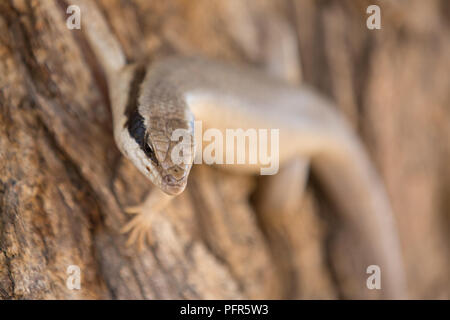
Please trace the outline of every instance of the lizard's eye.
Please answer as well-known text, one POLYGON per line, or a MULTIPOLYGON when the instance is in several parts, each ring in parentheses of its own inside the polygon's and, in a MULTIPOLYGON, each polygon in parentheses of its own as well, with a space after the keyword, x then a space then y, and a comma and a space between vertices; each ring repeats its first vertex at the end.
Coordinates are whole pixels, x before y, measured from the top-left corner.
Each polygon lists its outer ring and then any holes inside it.
POLYGON ((144 147, 143 145, 143 150, 147 157, 148 157, 156 164, 158 164, 158 161, 155 155, 154 151, 152 147, 149 143, 145 143, 144 147))
POLYGON ((145 144, 144 149, 145 154, 150 157, 154 152, 152 148, 149 144, 145 144))

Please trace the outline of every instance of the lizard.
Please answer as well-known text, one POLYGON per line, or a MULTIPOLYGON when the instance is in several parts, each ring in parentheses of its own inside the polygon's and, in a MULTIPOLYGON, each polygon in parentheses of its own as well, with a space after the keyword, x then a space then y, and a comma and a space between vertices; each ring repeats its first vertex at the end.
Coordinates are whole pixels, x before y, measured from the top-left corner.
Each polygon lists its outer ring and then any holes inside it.
MULTIPOLYGON (((305 84, 296 86, 246 66, 221 62, 198 56, 169 56, 147 63, 127 63, 119 42, 113 35, 103 17, 89 1, 78 0, 73 2, 82 8, 84 33, 106 76, 113 119, 114 138, 119 150, 144 175, 157 187, 141 205, 127 208, 127 212, 136 215, 121 231, 130 233, 128 243, 151 241, 151 231, 152 213, 164 209, 168 203, 185 189, 197 150, 195 146, 194 119, 200 119, 205 128, 214 128, 224 133, 227 129, 250 128, 279 129, 279 163, 281 167, 288 167, 297 161, 305 163, 304 170, 311 164, 312 169, 323 183, 328 194, 340 212, 355 228, 373 258, 374 263, 380 266, 386 283, 386 296, 394 298, 405 297, 405 283, 401 251, 392 208, 383 185, 360 139, 333 103, 305 84), (191 138, 188 146, 193 152, 187 153, 182 163, 175 163, 171 153, 180 141, 171 139, 177 129, 183 129, 191 138)), ((239 171, 244 174, 257 174, 261 167, 261 163, 240 165, 227 165, 226 169, 239 171)), ((283 193, 278 182, 276 195, 283 193)), ((291 195, 296 190, 288 190, 291 195)))

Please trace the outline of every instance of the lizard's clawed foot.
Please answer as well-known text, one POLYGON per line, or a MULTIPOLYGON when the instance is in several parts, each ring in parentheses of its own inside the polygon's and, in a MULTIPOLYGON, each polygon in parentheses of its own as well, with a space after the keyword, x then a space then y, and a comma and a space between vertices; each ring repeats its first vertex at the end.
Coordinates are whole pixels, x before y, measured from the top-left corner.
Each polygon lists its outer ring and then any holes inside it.
POLYGON ((142 204, 137 206, 133 206, 125 208, 125 212, 136 216, 121 229, 121 233, 130 233, 126 245, 130 246, 137 243, 139 250, 142 250, 146 241, 149 245, 153 245, 152 229, 153 223, 158 214, 162 212, 173 197, 166 194, 158 189, 151 192, 142 204))
POLYGON ((121 233, 129 233, 128 239, 126 243, 127 246, 131 246, 136 243, 139 251, 143 249, 146 241, 150 246, 153 242, 152 233, 152 220, 153 214, 144 206, 133 206, 125 208, 125 212, 129 214, 135 215, 135 217, 130 221, 121 229, 121 233))

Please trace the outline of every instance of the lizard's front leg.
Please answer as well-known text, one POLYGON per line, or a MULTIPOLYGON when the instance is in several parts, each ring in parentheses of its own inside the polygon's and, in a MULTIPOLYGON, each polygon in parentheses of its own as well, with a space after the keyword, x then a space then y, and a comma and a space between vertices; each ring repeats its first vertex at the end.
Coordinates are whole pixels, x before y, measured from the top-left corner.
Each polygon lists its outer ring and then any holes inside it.
POLYGON ((129 214, 135 215, 133 219, 126 224, 121 230, 121 233, 129 233, 127 244, 129 246, 137 242, 139 251, 143 248, 146 240, 150 245, 152 242, 152 224, 154 217, 167 207, 167 206, 174 197, 165 193, 160 188, 154 188, 147 196, 145 200, 139 205, 125 208, 125 212, 129 214))

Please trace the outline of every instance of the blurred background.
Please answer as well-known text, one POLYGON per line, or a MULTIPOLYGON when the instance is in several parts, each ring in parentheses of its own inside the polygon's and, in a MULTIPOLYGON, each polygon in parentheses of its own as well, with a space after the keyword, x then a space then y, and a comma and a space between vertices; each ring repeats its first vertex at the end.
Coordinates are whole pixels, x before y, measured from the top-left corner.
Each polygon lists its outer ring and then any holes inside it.
MULTIPOLYGON (((30 1, 1 1, 0 9, 0 48, 0 297, 4 299, 73 299, 266 298, 306 299, 379 298, 379 293, 367 291, 365 270, 358 267, 361 257, 354 239, 327 199, 313 175, 309 179, 305 198, 297 201, 294 213, 281 212, 271 217, 257 216, 252 205, 252 195, 264 181, 254 177, 244 177, 205 167, 194 168, 186 191, 162 214, 157 217, 153 230, 155 243, 141 252, 124 246, 126 237, 118 232, 129 217, 122 211, 125 206, 138 204, 153 187, 117 150, 112 138, 111 118, 105 80, 81 30, 69 30, 66 26, 68 1, 30 1), (81 290, 69 290, 65 284, 68 265, 79 265, 82 276, 81 290)), ((334 101, 360 135, 385 184, 395 212, 405 262, 409 297, 419 299, 449 299, 450 290, 450 2, 445 0, 324 1, 302 0, 203 0, 135 1, 104 0, 95 2, 130 60, 153 59, 175 53, 198 54, 222 60, 244 63, 276 73, 280 70, 294 81, 303 81, 334 101), (381 8, 381 30, 368 30, 366 8, 374 3, 381 8), (277 47, 284 62, 273 65, 277 47)))

